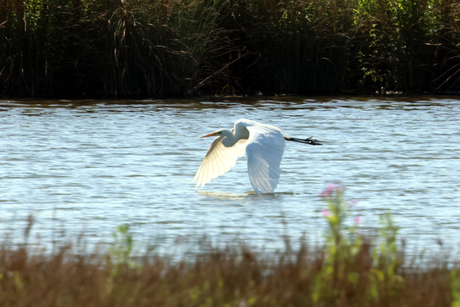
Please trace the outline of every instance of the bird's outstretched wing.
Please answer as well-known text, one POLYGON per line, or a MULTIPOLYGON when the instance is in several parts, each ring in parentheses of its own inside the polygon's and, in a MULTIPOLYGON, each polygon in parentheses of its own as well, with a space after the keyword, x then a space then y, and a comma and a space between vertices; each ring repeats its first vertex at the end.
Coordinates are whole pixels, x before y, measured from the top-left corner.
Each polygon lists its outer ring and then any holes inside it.
POLYGON ((191 183, 197 180, 196 188, 199 186, 203 187, 207 183, 228 171, 235 165, 238 158, 244 155, 247 139, 240 139, 233 147, 226 147, 221 143, 225 136, 219 136, 213 140, 196 174, 191 183))
POLYGON ((259 193, 273 193, 278 183, 281 172, 280 165, 285 145, 284 137, 280 129, 272 126, 257 123, 254 125, 248 125, 246 126, 250 133, 250 136, 247 142, 246 147, 248 170, 250 181, 255 191, 259 193))

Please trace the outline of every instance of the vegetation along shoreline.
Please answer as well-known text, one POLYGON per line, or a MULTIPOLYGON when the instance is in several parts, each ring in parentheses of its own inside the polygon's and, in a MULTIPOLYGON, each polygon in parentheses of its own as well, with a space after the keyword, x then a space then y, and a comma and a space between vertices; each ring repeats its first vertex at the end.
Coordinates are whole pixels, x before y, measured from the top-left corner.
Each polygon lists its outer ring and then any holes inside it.
POLYGON ((429 0, 419 1, 397 0, 368 1, 364 0, 321 0, 317 1, 231 0, 116 0, 99 1, 79 0, 0 0, 0 97, 151 98, 191 97, 203 95, 251 95, 261 92, 267 95, 277 94, 312 95, 398 93, 410 94, 427 93, 460 93, 460 2, 452 0, 429 0))

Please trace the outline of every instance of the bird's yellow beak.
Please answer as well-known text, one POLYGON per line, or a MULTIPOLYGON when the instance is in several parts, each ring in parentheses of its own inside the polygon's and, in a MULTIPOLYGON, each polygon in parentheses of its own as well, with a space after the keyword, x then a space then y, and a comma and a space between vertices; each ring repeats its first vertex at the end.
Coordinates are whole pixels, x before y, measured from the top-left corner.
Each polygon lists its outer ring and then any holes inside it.
POLYGON ((210 134, 207 134, 207 135, 200 137, 203 138, 208 137, 215 136, 221 133, 217 132, 214 132, 210 134))

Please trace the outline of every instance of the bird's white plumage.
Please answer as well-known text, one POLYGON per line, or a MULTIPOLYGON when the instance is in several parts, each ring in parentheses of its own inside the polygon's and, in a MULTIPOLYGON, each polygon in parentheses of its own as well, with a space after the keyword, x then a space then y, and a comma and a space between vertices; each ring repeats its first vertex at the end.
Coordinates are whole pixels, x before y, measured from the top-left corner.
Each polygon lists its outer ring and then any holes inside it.
POLYGON ((215 138, 209 147, 207 152, 192 182, 197 181, 196 187, 200 186, 203 187, 207 183, 228 171, 235 165, 238 158, 244 155, 246 146, 246 141, 248 140, 243 139, 239 141, 232 147, 226 147, 221 143, 224 136, 220 136, 215 138))
POLYGON ((248 170, 250 181, 255 191, 259 193, 273 193, 278 183, 281 172, 280 165, 285 145, 285 141, 282 133, 278 128, 266 125, 262 126, 251 126, 247 127, 250 132, 250 136, 247 143, 246 150, 248 170))
POLYGON ((247 158, 249 178, 254 190, 259 193, 273 193, 278 183, 281 171, 280 165, 285 145, 284 137, 280 129, 272 126, 259 123, 254 121, 244 119, 236 122, 233 130, 221 130, 215 133, 218 137, 213 140, 192 182, 197 180, 197 186, 203 186, 210 181, 228 171, 236 164, 236 160, 246 152, 247 158))

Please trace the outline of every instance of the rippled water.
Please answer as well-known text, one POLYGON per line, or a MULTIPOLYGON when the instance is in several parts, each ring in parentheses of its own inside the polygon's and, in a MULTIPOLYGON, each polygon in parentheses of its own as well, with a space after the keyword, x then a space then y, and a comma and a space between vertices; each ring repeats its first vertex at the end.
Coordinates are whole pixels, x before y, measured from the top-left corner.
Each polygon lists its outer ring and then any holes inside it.
POLYGON ((304 233, 311 242, 319 241, 325 226, 321 213, 325 206, 316 195, 330 182, 341 182, 347 186, 347 197, 358 201, 352 213, 361 215, 363 227, 367 229, 376 225, 380 213, 391 212, 397 225, 401 227, 400 235, 418 249, 437 248, 438 238, 449 248, 458 248, 460 241, 460 160, 460 100, 448 97, 380 99, 308 99, 293 97, 253 100, 226 99, 219 101, 180 100, 176 101, 0 101, 0 233, 8 234, 13 241, 22 242, 27 216, 32 213, 36 220, 29 243, 47 244, 82 234, 89 243, 109 243, 117 226, 128 222, 138 246, 158 244, 170 252, 177 248, 176 241, 194 242, 204 234, 219 242, 234 240, 236 236, 252 245, 279 248, 284 234, 296 239, 304 233), (313 137, 323 141, 324 146, 310 146, 294 143, 287 144, 282 163, 283 172, 275 195, 257 195, 252 192, 243 157, 234 169, 199 190, 190 184, 211 140, 199 137, 222 128, 231 128, 239 118, 246 118, 277 126, 289 135, 297 137, 313 137))

